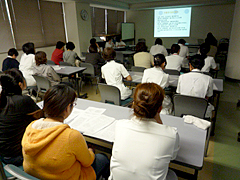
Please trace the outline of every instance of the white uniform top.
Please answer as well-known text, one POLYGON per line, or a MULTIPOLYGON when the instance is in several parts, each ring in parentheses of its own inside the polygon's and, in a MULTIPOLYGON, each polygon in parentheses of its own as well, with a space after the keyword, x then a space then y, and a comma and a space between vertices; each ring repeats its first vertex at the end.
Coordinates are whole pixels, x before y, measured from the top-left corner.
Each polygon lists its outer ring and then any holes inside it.
POLYGON ((180 75, 179 77, 178 84, 176 92, 181 94, 183 95, 187 95, 192 96, 205 98, 207 95, 207 97, 211 97, 213 94, 213 78, 208 75, 201 73, 200 70, 196 69, 194 69, 190 72, 185 74, 180 75))
POLYGON ((110 165, 111 174, 109 178, 111 180, 165 180, 168 170, 170 160, 175 159, 177 155, 179 148, 179 137, 176 128, 164 125, 157 123, 154 119, 150 119, 144 118, 140 120, 134 116, 131 120, 119 120, 116 124, 115 133, 115 137, 110 165))
POLYGON ((183 57, 179 56, 177 53, 175 53, 171 55, 166 57, 166 60, 167 64, 165 68, 168 69, 172 69, 180 71, 181 70, 181 66, 183 61, 183 57))
POLYGON ((205 65, 204 66, 201 70, 203 72, 209 72, 211 68, 214 69, 217 67, 217 66, 213 57, 209 56, 207 56, 204 61, 205 61, 205 65))
POLYGON ((164 90, 164 88, 169 86, 169 75, 164 72, 161 67, 152 67, 154 68, 145 69, 143 74, 142 83, 152 83, 152 82, 157 84, 161 86, 164 90))
POLYGON ((189 57, 189 51, 188 47, 182 44, 178 44, 180 47, 179 56, 186 58, 188 55, 189 57))
POLYGON ((122 47, 127 45, 122 41, 118 42, 116 42, 115 45, 117 47, 122 47))
POLYGON ((150 50, 150 54, 154 55, 153 56, 160 53, 164 55, 165 56, 169 55, 168 54, 168 53, 165 47, 161 45, 157 44, 158 45, 153 45, 150 50))
POLYGON ((133 57, 135 66, 143 67, 148 68, 150 68, 154 63, 153 57, 150 53, 146 52, 139 52, 135 54, 134 55, 133 57))
POLYGON ((112 41, 111 44, 108 42, 106 42, 105 47, 105 48, 110 47, 114 48, 112 47, 114 47, 114 43, 112 41))
POLYGON ((27 84, 27 86, 36 86, 36 82, 32 75, 33 75, 34 71, 33 73, 33 66, 36 66, 35 55, 33 54, 28 54, 28 56, 25 52, 21 57, 20 61, 19 70, 22 72, 27 84))
POLYGON ((106 63, 105 65, 101 67, 102 77, 103 78, 105 79, 107 84, 110 85, 114 86, 119 88, 121 95, 121 99, 123 100, 129 97, 132 93, 132 91, 124 85, 123 80, 122 82, 122 77, 126 78, 129 74, 128 72, 122 64, 117 63, 113 60, 110 60, 112 61, 106 63))

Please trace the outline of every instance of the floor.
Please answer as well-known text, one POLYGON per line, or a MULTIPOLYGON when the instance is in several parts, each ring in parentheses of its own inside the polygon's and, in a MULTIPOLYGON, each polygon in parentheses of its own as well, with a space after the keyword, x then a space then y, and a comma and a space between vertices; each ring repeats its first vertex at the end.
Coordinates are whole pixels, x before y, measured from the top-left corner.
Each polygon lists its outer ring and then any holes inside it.
MULTIPOLYGON (((204 164, 203 169, 199 171, 198 180, 240 180, 240 142, 237 141, 237 135, 240 130, 240 108, 237 108, 236 105, 240 96, 240 84, 235 82, 229 82, 224 80, 224 91, 220 97, 219 109, 217 117, 216 127, 215 131, 215 135, 210 138, 209 150, 208 151, 208 156, 204 158, 204 164)), ((96 94, 96 85, 92 85, 88 83, 82 86, 82 92, 88 92, 88 97, 87 99, 95 101, 100 101, 101 99, 100 93, 96 94)), ((193 173, 192 169, 185 168, 172 164, 171 163, 170 167, 186 171, 186 172, 193 173)), ((224 71, 220 71, 218 77, 224 79, 224 71)), ((185 178, 179 178, 180 180, 185 178)))

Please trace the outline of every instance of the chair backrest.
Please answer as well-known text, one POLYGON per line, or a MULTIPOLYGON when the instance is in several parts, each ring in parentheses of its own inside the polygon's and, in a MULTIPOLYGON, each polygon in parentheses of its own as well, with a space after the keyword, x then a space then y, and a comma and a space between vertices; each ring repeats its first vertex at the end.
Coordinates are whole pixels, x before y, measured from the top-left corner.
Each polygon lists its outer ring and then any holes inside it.
POLYGON ((47 59, 47 64, 50 65, 56 65, 54 61, 48 60, 47 59))
POLYGON ((180 75, 180 72, 176 70, 170 69, 164 69, 164 72, 170 75, 180 75))
POLYGON ((28 174, 16 166, 11 164, 7 164, 9 165, 4 166, 4 169, 15 177, 21 180, 39 180, 39 179, 32 176, 28 174))
POLYGON ((60 66, 73 66, 71 64, 66 62, 61 61, 59 62, 60 66))
POLYGON ((121 96, 120 91, 117 87, 101 83, 98 83, 98 87, 101 95, 101 102, 107 103, 108 102, 114 103, 116 105, 121 105, 121 96))
POLYGON ((6 175, 4 171, 2 161, 0 164, 0 180, 7 180, 7 179, 6 175))
POLYGON ((87 69, 83 71, 83 74, 88 74, 92 76, 95 76, 94 66, 90 63, 82 63, 81 61, 80 66, 82 67, 86 67, 87 69))
POLYGON ((146 68, 145 67, 133 66, 131 67, 131 71, 138 72, 144 72, 144 71, 146 68))
POLYGON ((123 53, 119 51, 116 51, 116 60, 121 62, 122 64, 124 60, 124 58, 123 53))
POLYGON ((46 92, 51 86, 51 84, 49 80, 45 77, 40 76, 36 75, 33 75, 34 78, 36 82, 38 90, 39 91, 45 90, 46 92))
POLYGON ((174 115, 180 117, 181 117, 184 115, 192 115, 203 119, 205 117, 206 109, 207 111, 208 101, 204 98, 195 97, 191 96, 188 96, 177 94, 176 93, 173 97, 174 111, 174 115))

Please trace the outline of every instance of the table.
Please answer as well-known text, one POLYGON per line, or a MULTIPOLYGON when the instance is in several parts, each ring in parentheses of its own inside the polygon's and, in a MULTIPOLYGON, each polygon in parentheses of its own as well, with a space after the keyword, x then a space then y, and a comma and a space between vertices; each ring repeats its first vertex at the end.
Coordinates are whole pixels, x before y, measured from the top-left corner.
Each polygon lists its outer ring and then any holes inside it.
MULTIPOLYGON (((160 115, 163 122, 163 124, 169 125, 177 128, 180 138, 180 149, 178 153, 177 158, 171 162, 195 169, 194 178, 197 179, 198 170, 202 170, 204 154, 207 130, 202 130, 191 124, 185 124, 183 118, 168 115, 160 115)), ((76 108, 84 110, 90 107, 103 108, 107 110, 103 114, 108 116, 113 117, 117 120, 126 119, 130 119, 132 114, 132 110, 130 108, 124 107, 98 102, 82 99, 78 99, 77 102, 76 108)), ((90 137, 89 132, 87 136, 83 131, 83 135, 86 136, 86 141, 94 144, 98 144, 97 140, 101 140, 101 138, 94 137, 90 137)), ((105 141, 106 143, 112 145, 112 141, 105 141)), ((76 121, 74 118, 71 122, 76 121)), ((111 153, 111 145, 109 148, 111 153)), ((81 129, 80 130, 82 133, 81 129)))
POLYGON ((69 76, 68 77, 72 75, 74 75, 75 83, 75 85, 77 89, 78 97, 86 97, 87 95, 88 94, 84 94, 80 96, 80 89, 78 84, 79 84, 78 80, 79 80, 76 76, 77 73, 82 73, 85 69, 86 71, 86 67, 81 67, 65 66, 52 66, 57 73, 57 74, 65 76, 69 76))

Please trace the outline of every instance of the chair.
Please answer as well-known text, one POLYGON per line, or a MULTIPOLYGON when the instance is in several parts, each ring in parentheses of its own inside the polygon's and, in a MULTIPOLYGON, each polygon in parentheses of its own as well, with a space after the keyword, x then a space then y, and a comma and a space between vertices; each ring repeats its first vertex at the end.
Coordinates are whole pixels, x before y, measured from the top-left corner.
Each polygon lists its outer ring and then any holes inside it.
POLYGON ((164 69, 164 72, 170 75, 178 75, 179 77, 180 73, 180 72, 176 70, 172 69, 164 69))
POLYGON ((54 61, 48 60, 47 61, 47 65, 56 65, 54 61))
POLYGON ((121 100, 121 96, 120 91, 117 87, 101 83, 98 83, 98 87, 101 95, 101 102, 105 103, 109 103, 121 106, 127 106, 131 103, 133 99, 132 98, 128 98, 125 100, 121 100))
MULTIPOLYGON (((98 84, 100 77, 101 76, 95 75, 95 73, 94 66, 90 63, 81 63, 81 65, 80 63, 81 67, 86 67, 87 69, 83 71, 83 75, 84 77, 88 77, 93 78, 91 79, 96 78, 97 81, 96 86, 96 93, 97 95, 98 84)), ((92 85, 92 81, 90 78, 91 83, 92 85)))
POLYGON ((7 177, 3 168, 3 164, 1 161, 0 166, 0 180, 7 180, 7 177))
POLYGON ((124 56, 122 52, 118 51, 116 51, 116 61, 122 63, 123 65, 124 61, 124 56))
POLYGON ((60 66, 73 66, 71 64, 66 62, 61 61, 59 62, 60 66))
POLYGON ((36 102, 39 94, 39 92, 43 92, 45 93, 51 86, 51 84, 49 80, 45 77, 40 76, 36 75, 33 75, 34 78, 36 82, 37 86, 37 91, 36 102))
POLYGON ((144 72, 144 71, 146 68, 145 67, 133 66, 131 67, 131 71, 138 72, 144 72))
POLYGON ((18 179, 23 180, 39 180, 39 179, 32 176, 28 174, 16 166, 15 165, 7 164, 9 165, 5 165, 4 168, 6 171, 18 179))
MULTIPOLYGON (((199 118, 204 119, 205 118, 205 114, 208 106, 208 101, 204 98, 189 96, 177 94, 176 93, 173 97, 174 111, 174 115, 180 117, 181 117, 184 115, 190 115, 195 116, 199 118)), ((207 138, 206 143, 205 152, 205 156, 207 156, 207 153, 210 135, 211 127, 208 130, 207 138)))

